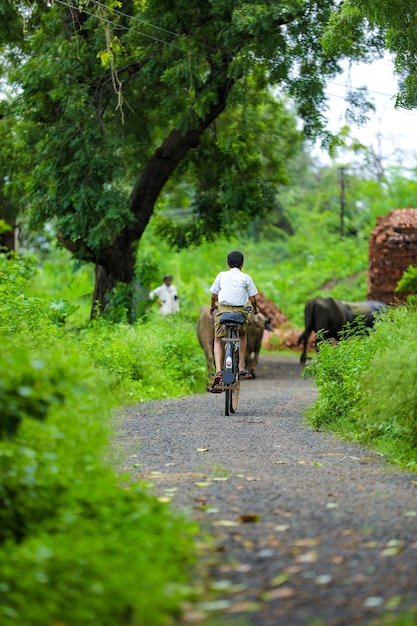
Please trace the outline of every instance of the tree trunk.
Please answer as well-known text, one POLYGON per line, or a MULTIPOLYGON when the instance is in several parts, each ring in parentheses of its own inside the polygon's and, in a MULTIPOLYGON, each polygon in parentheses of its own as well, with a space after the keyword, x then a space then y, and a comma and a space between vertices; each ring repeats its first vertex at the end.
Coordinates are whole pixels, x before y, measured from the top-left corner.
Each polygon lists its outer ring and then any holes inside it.
POLYGON ((91 318, 95 317, 98 311, 104 311, 109 303, 112 292, 118 283, 123 283, 130 285, 134 277, 135 261, 135 257, 133 246, 134 241, 131 241, 128 236, 128 232, 125 231, 115 239, 112 245, 101 252, 96 261, 95 274, 95 283, 91 314, 91 318))
POLYGON ((17 235, 16 237, 17 232, 16 227, 12 227, 12 230, 4 232, 0 234, 0 248, 6 248, 6 252, 17 251, 17 235))

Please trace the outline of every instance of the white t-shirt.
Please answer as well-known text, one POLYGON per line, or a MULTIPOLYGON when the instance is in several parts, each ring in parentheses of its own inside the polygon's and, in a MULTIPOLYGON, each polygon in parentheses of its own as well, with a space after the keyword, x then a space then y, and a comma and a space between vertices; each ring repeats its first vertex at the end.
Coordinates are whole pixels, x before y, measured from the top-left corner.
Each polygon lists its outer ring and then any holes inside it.
POLYGON ((221 272, 217 275, 210 289, 211 293, 218 294, 218 300, 219 304, 223 304, 231 306, 245 306, 250 296, 255 296, 258 292, 253 280, 248 274, 244 273, 238 268, 231 268, 230 270, 221 272))
POLYGON ((149 295, 152 300, 156 296, 163 303, 159 310, 160 314, 165 315, 177 312, 180 310, 177 291, 175 286, 171 284, 169 286, 164 283, 152 291, 151 291, 149 295))

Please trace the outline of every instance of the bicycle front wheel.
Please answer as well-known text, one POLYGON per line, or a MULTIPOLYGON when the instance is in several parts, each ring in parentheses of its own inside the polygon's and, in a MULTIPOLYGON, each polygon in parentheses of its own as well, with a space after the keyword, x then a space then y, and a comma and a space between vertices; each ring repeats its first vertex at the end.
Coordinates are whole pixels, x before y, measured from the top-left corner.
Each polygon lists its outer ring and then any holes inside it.
POLYGON ((230 404, 230 412, 234 414, 237 408, 240 390, 240 380, 237 380, 230 391, 230 396, 229 400, 230 404))
POLYGON ((232 367, 234 375, 234 380, 232 384, 225 391, 225 415, 228 416, 236 411, 238 404, 239 395, 240 391, 240 382, 238 374, 238 350, 234 349, 231 355, 232 359, 232 367))

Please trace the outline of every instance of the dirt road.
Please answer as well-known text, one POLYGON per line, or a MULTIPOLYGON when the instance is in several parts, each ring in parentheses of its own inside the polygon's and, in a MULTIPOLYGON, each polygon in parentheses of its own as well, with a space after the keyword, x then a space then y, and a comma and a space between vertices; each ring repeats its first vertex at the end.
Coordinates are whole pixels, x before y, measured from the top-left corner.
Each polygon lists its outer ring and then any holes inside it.
POLYGON ((219 624, 246 624, 259 626, 348 626, 381 623, 380 618, 410 608, 417 611, 417 475, 400 471, 378 454, 338 439, 330 433, 312 431, 303 418, 303 410, 315 400, 315 389, 312 382, 302 379, 298 358, 262 355, 256 381, 243 381, 238 410, 232 417, 224 417, 224 395, 206 394, 177 400, 155 402, 127 407, 120 434, 125 452, 126 467, 138 475, 152 481, 155 494, 172 500, 173 506, 189 512, 214 538, 211 572, 215 587, 226 590, 219 603, 202 607, 206 609, 219 608, 219 624))

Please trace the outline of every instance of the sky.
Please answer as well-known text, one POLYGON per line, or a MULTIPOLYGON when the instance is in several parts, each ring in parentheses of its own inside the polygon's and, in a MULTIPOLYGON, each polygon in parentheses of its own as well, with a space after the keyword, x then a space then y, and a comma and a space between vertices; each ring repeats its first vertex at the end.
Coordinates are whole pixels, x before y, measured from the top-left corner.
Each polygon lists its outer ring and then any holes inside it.
MULTIPOLYGON (((354 64, 348 69, 347 63, 345 72, 329 82, 327 89, 329 110, 324 113, 328 119, 328 129, 334 132, 339 131, 346 123, 344 116, 347 106, 344 99, 349 85, 353 88, 367 87, 371 101, 376 107, 375 112, 370 112, 368 121, 365 126, 355 126, 351 124, 351 135, 367 146, 373 146, 374 150, 383 157, 385 166, 390 165, 400 165, 411 168, 417 165, 417 110, 409 111, 394 108, 395 98, 397 91, 397 79, 394 73, 393 64, 389 57, 385 57, 370 64, 354 64)), ((328 162, 328 157, 317 148, 319 159, 328 162)))

